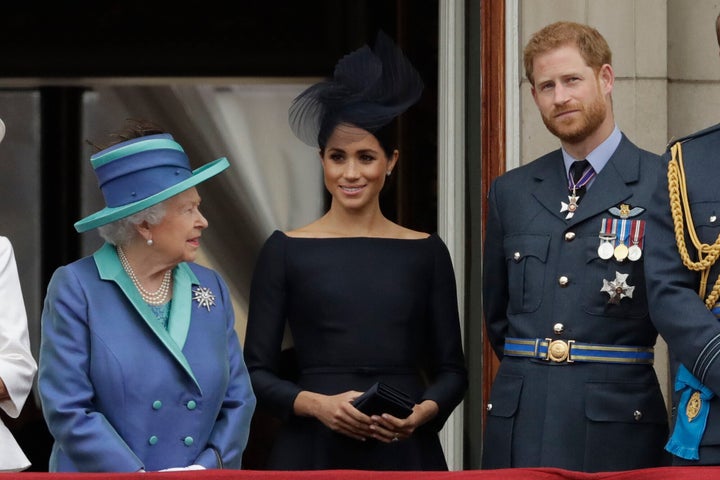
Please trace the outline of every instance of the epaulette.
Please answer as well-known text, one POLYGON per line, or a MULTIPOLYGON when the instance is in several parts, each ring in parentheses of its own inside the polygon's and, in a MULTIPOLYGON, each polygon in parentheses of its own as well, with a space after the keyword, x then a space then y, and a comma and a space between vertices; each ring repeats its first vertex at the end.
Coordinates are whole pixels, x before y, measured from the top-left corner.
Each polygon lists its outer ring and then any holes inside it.
POLYGON ((689 140, 695 139, 703 136, 720 130, 720 123, 714 125, 687 135, 678 139, 671 139, 666 146, 666 150, 670 151, 669 150, 673 144, 678 143, 678 142, 683 143, 689 140))

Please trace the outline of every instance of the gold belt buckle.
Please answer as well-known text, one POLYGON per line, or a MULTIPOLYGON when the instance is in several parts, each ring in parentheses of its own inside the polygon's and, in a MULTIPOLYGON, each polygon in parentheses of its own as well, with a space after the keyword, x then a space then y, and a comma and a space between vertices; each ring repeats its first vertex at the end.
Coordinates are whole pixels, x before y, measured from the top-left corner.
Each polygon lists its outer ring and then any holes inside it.
POLYGON ((553 340, 549 338, 545 338, 548 343, 548 347, 547 360, 559 363, 566 362, 571 363, 574 361, 569 358, 572 345, 574 340, 565 341, 563 340, 553 340))

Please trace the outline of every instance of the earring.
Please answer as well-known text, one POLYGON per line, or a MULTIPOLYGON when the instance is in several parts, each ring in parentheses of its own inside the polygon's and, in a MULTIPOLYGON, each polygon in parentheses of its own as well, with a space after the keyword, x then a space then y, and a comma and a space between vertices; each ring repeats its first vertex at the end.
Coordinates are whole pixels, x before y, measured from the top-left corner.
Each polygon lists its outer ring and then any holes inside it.
POLYGON ((154 242, 153 241, 152 239, 147 239, 147 242, 146 242, 148 246, 152 246, 154 242))
POLYGON ((393 171, 389 170, 386 172, 386 176, 389 177, 390 177, 392 172, 393 171))

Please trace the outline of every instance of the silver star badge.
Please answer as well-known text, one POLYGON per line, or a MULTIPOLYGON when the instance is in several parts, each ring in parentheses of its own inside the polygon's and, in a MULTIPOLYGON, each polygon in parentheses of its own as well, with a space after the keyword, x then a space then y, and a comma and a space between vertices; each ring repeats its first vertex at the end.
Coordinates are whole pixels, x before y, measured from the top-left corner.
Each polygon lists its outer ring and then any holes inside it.
POLYGON ((209 288, 197 286, 193 291, 193 300, 198 302, 198 307, 205 307, 209 312, 211 306, 215 306, 215 296, 209 288))
POLYGON ((609 294, 610 297, 607 303, 618 304, 622 298, 629 297, 627 298, 632 298, 634 289, 635 287, 627 284, 626 280, 629 274, 621 274, 618 271, 614 280, 610 281, 603 279, 603 287, 601 288, 601 292, 605 292, 609 294))

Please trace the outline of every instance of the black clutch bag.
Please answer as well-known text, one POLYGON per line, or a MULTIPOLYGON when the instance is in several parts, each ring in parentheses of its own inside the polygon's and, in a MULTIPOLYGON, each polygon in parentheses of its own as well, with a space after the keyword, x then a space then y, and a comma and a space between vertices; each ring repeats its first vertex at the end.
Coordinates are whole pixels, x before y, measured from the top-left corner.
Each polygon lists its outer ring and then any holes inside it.
POLYGON ((379 415, 383 413, 387 413, 398 418, 406 418, 412 413, 412 409, 415 403, 407 394, 389 385, 382 382, 377 382, 361 395, 352 402, 353 406, 367 415, 379 415))

